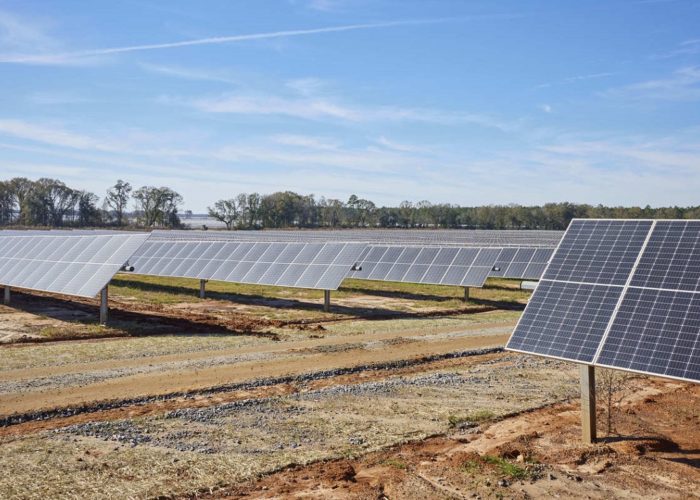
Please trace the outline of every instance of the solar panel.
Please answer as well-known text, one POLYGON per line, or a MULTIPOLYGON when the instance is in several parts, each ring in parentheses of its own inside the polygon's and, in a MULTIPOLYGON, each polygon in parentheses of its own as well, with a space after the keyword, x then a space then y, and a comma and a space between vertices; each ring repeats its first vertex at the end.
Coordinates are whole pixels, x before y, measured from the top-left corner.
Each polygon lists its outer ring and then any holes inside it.
POLYGON ((598 220, 574 220, 562 240, 507 345, 507 349, 649 374, 700 382, 700 221, 598 220))
POLYGON ((517 278, 522 279, 537 280, 541 278, 546 267, 554 251, 554 249, 529 247, 511 248, 504 248, 496 262, 490 276, 494 277, 517 278))
POLYGON ((372 229, 296 230, 266 230, 204 231, 189 230, 185 231, 154 231, 154 235, 161 239, 207 240, 250 241, 258 242, 265 241, 309 242, 314 241, 362 242, 375 245, 402 245, 437 246, 518 247, 555 248, 563 235, 563 231, 535 230, 482 230, 446 229, 372 229))
POLYGON ((14 287, 86 297, 93 297, 99 293, 150 235, 143 233, 96 231, 57 231, 0 231, 0 284, 14 287))
POLYGON ((151 239, 130 260, 135 273, 159 276, 172 276, 253 284, 334 290, 338 288, 367 245, 359 243, 329 243, 223 241, 219 240, 187 241, 181 238, 159 238, 160 233, 154 233, 151 239))
POLYGON ((391 246, 378 245, 368 247, 358 260, 357 270, 351 272, 350 277, 369 280, 477 287, 483 286, 501 252, 501 248, 469 248, 395 245, 391 246))

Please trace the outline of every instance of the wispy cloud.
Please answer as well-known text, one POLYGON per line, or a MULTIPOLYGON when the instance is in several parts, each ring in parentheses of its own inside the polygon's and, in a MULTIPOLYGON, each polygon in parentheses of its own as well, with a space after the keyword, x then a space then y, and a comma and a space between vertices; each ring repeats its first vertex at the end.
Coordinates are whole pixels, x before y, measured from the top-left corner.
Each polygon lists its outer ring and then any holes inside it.
POLYGON ((574 76, 555 81, 542 83, 536 86, 535 88, 548 88, 554 86, 564 85, 568 85, 583 81, 589 80, 598 79, 609 77, 615 75, 615 73, 609 72, 600 72, 602 73, 597 73, 581 75, 574 76))
POLYGON ((657 54, 651 57, 654 59, 669 59, 682 56, 694 55, 700 53, 700 39, 690 39, 680 43, 676 49, 661 54, 657 54))
POLYGON ((552 113, 553 110, 551 105, 547 104, 543 104, 539 106, 541 110, 545 113, 552 113))
POLYGON ((180 66, 165 65, 146 63, 142 63, 138 65, 146 71, 166 76, 188 80, 209 81, 230 84, 240 84, 240 80, 222 71, 206 69, 192 68, 180 66))
POLYGON ((388 139, 384 136, 380 136, 375 142, 384 148, 391 150, 408 153, 424 153, 428 152, 428 149, 424 147, 411 144, 407 144, 388 139))
POLYGON ((55 39, 51 37, 38 25, 5 11, 0 10, 0 52, 20 51, 31 50, 41 52, 57 49, 58 43, 55 39))
POLYGON ((280 38, 316 35, 321 34, 396 27, 434 24, 454 21, 454 19, 424 19, 420 20, 402 20, 372 23, 354 24, 308 29, 287 30, 259 33, 211 37, 172 42, 136 45, 84 50, 59 53, 27 53, 7 54, 0 56, 0 63, 31 64, 69 64, 76 60, 134 52, 172 49, 195 46, 224 44, 248 41, 265 40, 280 38))
POLYGON ((47 92, 35 92, 27 96, 27 99, 30 103, 44 106, 47 105, 56 105, 79 104, 93 102, 93 99, 76 94, 76 93, 71 92, 49 91, 47 92))
POLYGON ((114 150, 115 146, 109 144, 85 135, 79 134, 65 130, 61 128, 14 119, 0 119, 0 134, 17 138, 39 142, 56 146, 78 149, 88 149, 106 151, 114 150))
POLYGON ((331 12, 336 11, 340 9, 345 6, 347 0, 308 0, 305 4, 307 8, 324 12, 331 12))
POLYGON ((336 150, 339 148, 339 144, 336 140, 326 137, 292 134, 281 134, 271 137, 272 141, 278 144, 320 150, 336 150))
POLYGON ((436 109, 408 108, 392 106, 379 106, 369 107, 349 105, 327 97, 295 97, 261 94, 228 94, 217 97, 203 98, 191 100, 167 97, 159 99, 164 103, 187 105, 208 113, 224 113, 250 115, 277 115, 309 120, 335 120, 358 123, 365 122, 405 122, 428 123, 448 125, 471 124, 508 132, 516 130, 520 125, 515 122, 506 122, 484 114, 445 111, 436 109))
POLYGON ((670 77, 661 79, 650 80, 641 82, 618 88, 610 89, 602 94, 610 97, 617 97, 631 99, 652 99, 678 101, 691 101, 700 100, 700 66, 682 68, 674 72, 670 77))

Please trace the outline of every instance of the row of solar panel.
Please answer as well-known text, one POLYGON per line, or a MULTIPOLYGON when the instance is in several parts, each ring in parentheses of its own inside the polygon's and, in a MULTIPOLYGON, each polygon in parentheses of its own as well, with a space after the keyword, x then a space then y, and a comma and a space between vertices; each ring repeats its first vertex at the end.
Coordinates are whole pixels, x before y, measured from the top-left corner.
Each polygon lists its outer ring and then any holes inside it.
POLYGON ((695 381, 700 381, 700 249, 700 221, 641 221, 577 220, 572 223, 541 282, 530 301, 508 345, 510 349, 587 363, 695 381))
POLYGON ((501 252, 500 248, 454 248, 386 246, 376 246, 367 248, 365 256, 360 257, 360 266, 350 275, 354 278, 372 280, 481 287, 488 276, 501 252))
POLYGON ((512 257, 511 261, 500 258, 504 270, 520 268, 524 272, 538 264, 538 256, 551 250, 503 251, 499 248, 409 247, 368 246, 363 243, 327 242, 258 242, 209 240, 203 241, 186 241, 170 238, 159 238, 157 234, 131 233, 100 231, 2 231, 0 241, 0 284, 84 296, 95 296, 128 259, 137 273, 164 276, 176 276, 294 287, 336 289, 353 268, 359 270, 352 276, 365 279, 391 280, 420 283, 435 283, 468 286, 482 286, 499 256, 512 257), (361 260, 361 253, 368 258, 361 260))
POLYGON ((216 241, 200 242, 164 241, 149 241, 140 248, 130 261, 138 274, 162 276, 173 276, 244 283, 334 290, 338 288, 365 247, 361 244, 353 243, 229 243, 216 241))
POLYGON ((254 231, 247 230, 227 231, 154 231, 154 236, 161 239, 174 239, 207 241, 211 240, 232 241, 285 241, 308 242, 316 241, 331 242, 361 242, 373 245, 414 245, 492 247, 518 247, 555 248, 563 235, 563 231, 527 230, 403 230, 399 229, 385 230, 345 229, 347 230, 276 230, 254 231))
POLYGON ((71 235, 7 235, 0 236, 0 284, 43 291, 90 297, 95 296, 111 279, 119 270, 127 260, 146 240, 150 235, 143 233, 102 234, 98 235, 79 232, 71 235))

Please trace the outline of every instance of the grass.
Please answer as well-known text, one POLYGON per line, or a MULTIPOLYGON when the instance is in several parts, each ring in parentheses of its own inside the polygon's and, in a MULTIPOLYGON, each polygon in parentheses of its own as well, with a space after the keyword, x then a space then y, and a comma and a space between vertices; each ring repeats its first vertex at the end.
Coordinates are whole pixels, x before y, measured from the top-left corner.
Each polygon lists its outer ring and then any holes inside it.
POLYGON ((475 458, 469 459, 463 462, 460 468, 463 473, 470 475, 474 475, 483 472, 486 466, 490 466, 502 477, 512 480, 525 480, 533 477, 532 473, 526 468, 513 463, 501 457, 490 455, 484 455, 479 457, 475 455, 475 458))
POLYGON ((482 457, 484 462, 495 466, 500 473, 510 479, 515 480, 522 480, 530 478, 530 474, 526 469, 515 464, 503 458, 490 455, 486 455, 482 457))
POLYGON ((452 415, 448 416, 448 421, 451 428, 457 427, 465 423, 480 423, 489 421, 494 419, 496 415, 490 410, 482 409, 463 415, 452 415))
POLYGON ((407 463, 397 458, 388 458, 379 463, 383 465, 389 466, 395 468, 395 469, 404 470, 408 467, 407 463))
MULTIPOLYGON (((390 302, 392 309, 405 311, 430 308, 450 309, 491 304, 495 306, 524 303, 530 295, 529 291, 520 290, 518 280, 490 279, 484 288, 471 289, 471 300, 465 304, 462 299, 464 291, 461 287, 437 285, 346 279, 338 291, 332 291, 332 300, 356 299, 363 296, 376 297, 373 303, 390 302)), ((231 301, 250 306, 265 306, 268 301, 273 307, 288 306, 284 309, 306 308, 305 315, 318 315, 323 294, 322 290, 301 289, 211 281, 207 285, 207 298, 231 301), (315 307, 310 311, 308 302, 313 302, 315 307), (278 301, 289 301, 282 304, 278 301)), ((142 304, 169 305, 185 302, 198 302, 199 280, 194 279, 121 274, 113 279, 110 289, 113 294, 142 304)))

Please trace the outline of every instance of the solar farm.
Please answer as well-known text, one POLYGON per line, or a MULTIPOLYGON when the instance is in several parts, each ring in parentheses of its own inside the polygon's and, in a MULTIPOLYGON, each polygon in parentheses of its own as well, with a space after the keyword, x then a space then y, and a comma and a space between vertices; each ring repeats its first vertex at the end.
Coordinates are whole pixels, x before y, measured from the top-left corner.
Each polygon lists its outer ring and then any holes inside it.
POLYGON ((0 401, 1 491, 17 497, 318 498, 696 498, 700 489, 700 220, 574 219, 566 231, 522 230, 314 230, 214 231, 0 230, 0 343, 0 401))

